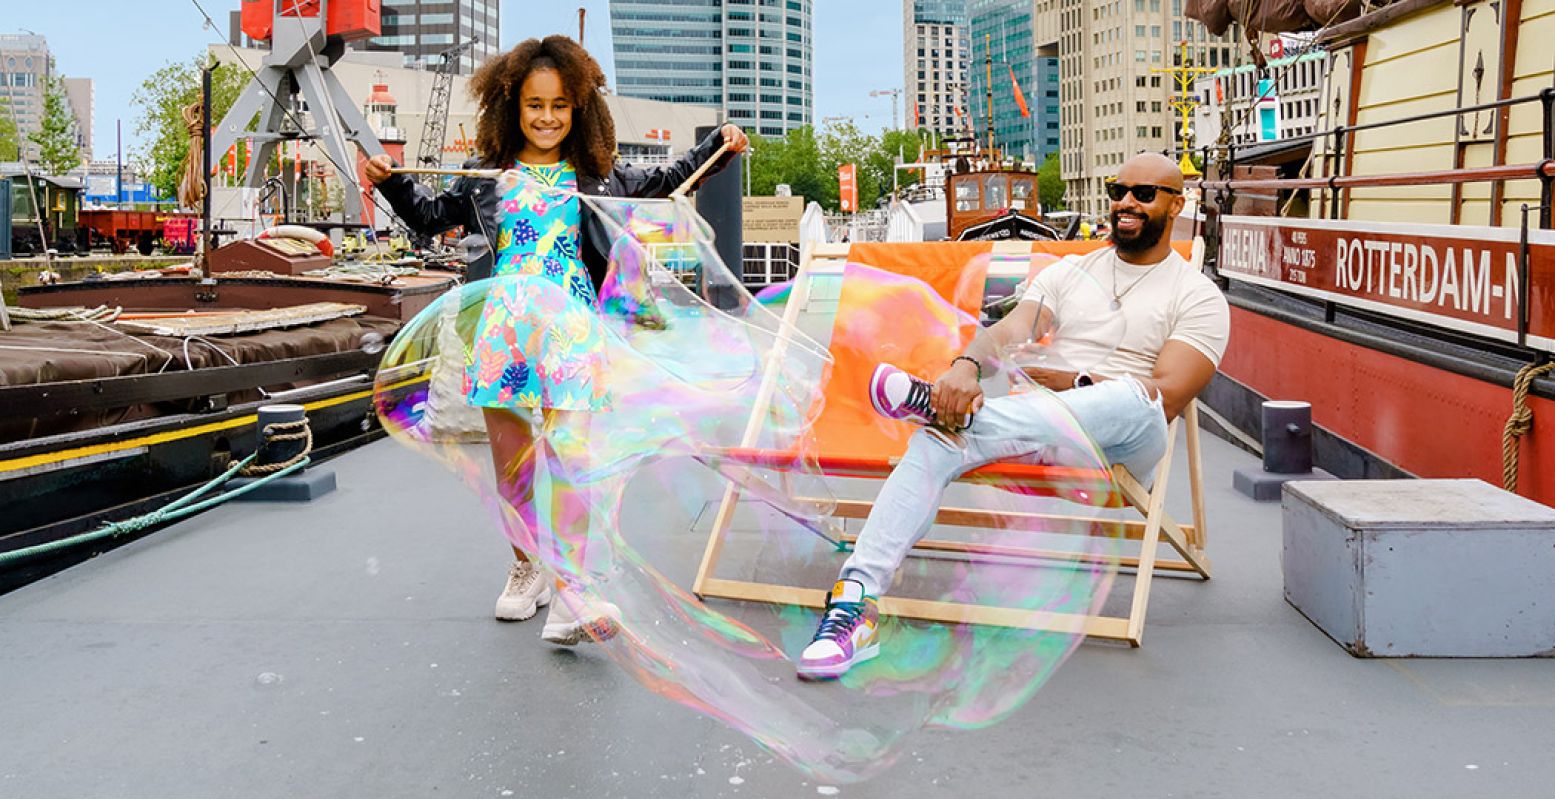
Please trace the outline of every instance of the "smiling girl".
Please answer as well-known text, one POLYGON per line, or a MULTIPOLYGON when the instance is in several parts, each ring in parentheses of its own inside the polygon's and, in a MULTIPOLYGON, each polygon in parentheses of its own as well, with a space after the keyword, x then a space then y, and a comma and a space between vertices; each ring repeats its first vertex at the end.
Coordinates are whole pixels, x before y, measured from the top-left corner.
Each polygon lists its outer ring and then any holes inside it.
MULTIPOLYGON (((476 145, 484 166, 506 170, 498 181, 465 179, 435 198, 402 175, 389 176, 386 157, 368 163, 367 173, 407 224, 421 232, 436 233, 459 226, 495 238, 493 275, 537 276, 554 282, 565 291, 537 293, 531 281, 494 280, 468 361, 468 402, 482 408, 504 497, 532 527, 536 522, 532 468, 537 428, 587 431, 586 420, 572 415, 599 412, 610 404, 600 334, 590 315, 598 309, 597 291, 606 274, 611 241, 603 221, 573 193, 612 197, 666 197, 727 143, 729 152, 708 174, 718 171, 749 146, 744 132, 726 124, 668 167, 638 168, 616 161, 615 127, 604 98, 605 76, 595 60, 576 42, 562 35, 525 41, 510 51, 484 63, 469 87, 480 103, 476 145), (548 329, 561 325, 568 335, 545 335, 548 329)), ((541 638, 567 646, 614 633, 610 608, 594 608, 579 618, 565 602, 552 602, 551 584, 516 546, 515 562, 495 613, 500 620, 522 620, 549 602, 552 607, 541 638)), ((558 519, 568 518, 566 486, 552 492, 551 515, 558 519)), ((472 267, 472 281, 488 276, 472 267)), ((570 508, 574 518, 587 508, 570 508)))

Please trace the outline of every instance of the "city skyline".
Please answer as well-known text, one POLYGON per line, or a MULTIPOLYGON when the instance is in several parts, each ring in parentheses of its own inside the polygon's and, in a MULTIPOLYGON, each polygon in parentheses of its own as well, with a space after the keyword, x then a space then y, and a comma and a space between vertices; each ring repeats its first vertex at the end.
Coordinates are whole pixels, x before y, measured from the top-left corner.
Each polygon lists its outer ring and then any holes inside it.
MULTIPOLYGON (((31 5, 7 20, 9 27, 0 33, 32 31, 47 38, 61 74, 94 79, 95 107, 93 130, 96 158, 113 158, 115 150, 115 122, 122 119, 125 159, 140 143, 133 129, 140 113, 130 100, 145 78, 169 63, 185 63, 227 38, 229 12, 239 7, 235 0, 146 0, 133 15, 122 14, 123 6, 104 0, 84 0, 72 3, 31 5), (127 41, 154 34, 159 47, 125 47, 127 41), (214 26, 208 29, 200 7, 211 16, 214 26)), ((901 81, 901 0, 869 0, 855 3, 814 3, 814 122, 830 116, 849 116, 866 132, 877 132, 891 125, 891 98, 869 96, 869 90, 895 88, 901 81), (878 30, 878 36, 859 37, 858 30, 878 30)), ((608 0, 584 0, 563 4, 525 0, 501 0, 500 46, 505 50, 526 38, 555 34, 577 35, 579 7, 587 9, 586 45, 600 63, 612 88, 615 84, 614 57, 610 45, 608 0)))

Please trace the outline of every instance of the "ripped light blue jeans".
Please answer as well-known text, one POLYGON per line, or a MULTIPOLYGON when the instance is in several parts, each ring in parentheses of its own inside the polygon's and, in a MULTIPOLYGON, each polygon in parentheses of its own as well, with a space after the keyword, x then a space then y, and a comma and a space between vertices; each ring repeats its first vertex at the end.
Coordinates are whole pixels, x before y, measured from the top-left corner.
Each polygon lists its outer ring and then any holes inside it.
MULTIPOLYGON (((911 548, 928 533, 947 486, 965 472, 990 463, 1032 455, 1071 439, 1062 428, 1070 423, 1023 394, 989 399, 965 432, 965 446, 957 447, 926 429, 915 433, 904 456, 886 480, 861 531, 853 553, 845 563, 839 577, 860 581, 869 595, 879 596, 891 584, 892 578, 911 548)), ((1136 380, 1124 377, 1066 391, 1056 395, 1099 448, 1109 464, 1122 464, 1147 486, 1153 479, 1155 469, 1165 450, 1167 427, 1160 399, 1150 399, 1145 388, 1136 380)))

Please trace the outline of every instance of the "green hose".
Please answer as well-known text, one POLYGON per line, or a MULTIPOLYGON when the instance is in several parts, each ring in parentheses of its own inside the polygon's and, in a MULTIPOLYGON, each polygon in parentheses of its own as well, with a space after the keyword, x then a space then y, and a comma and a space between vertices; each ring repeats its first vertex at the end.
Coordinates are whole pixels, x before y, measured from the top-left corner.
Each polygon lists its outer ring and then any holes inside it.
POLYGON ((305 455, 298 462, 259 478, 236 489, 194 504, 190 504, 226 482, 255 459, 257 452, 230 466, 226 471, 194 491, 156 510, 118 522, 108 522, 98 529, 34 546, 0 553, 0 568, 29 558, 111 537, 137 532, 196 513, 251 491, 276 479, 305 468, 312 459, 305 455))

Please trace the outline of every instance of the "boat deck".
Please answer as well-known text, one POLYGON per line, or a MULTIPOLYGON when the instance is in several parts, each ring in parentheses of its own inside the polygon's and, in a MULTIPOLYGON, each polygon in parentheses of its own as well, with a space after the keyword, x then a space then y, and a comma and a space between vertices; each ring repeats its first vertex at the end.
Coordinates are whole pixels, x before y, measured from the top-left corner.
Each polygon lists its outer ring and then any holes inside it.
MULTIPOLYGON (((310 505, 229 504, 0 598, 0 796, 250 797, 351 796, 685 797, 690 796, 1056 796, 1548 796, 1555 771, 1555 670, 1547 660, 1361 660, 1350 657, 1282 600, 1279 509, 1232 492, 1231 470, 1256 460, 1215 437, 1204 438, 1213 581, 1159 580, 1142 649, 1088 642, 1012 719, 984 731, 922 734, 895 767, 872 781, 832 789, 771 758, 744 736, 649 692, 597 651, 557 649, 539 642, 540 620, 502 625, 489 616, 509 555, 485 513, 449 473, 391 441, 380 441, 330 462, 342 488, 310 505)), ((686 530, 685 514, 666 503, 666 512, 632 514, 686 530)), ((696 563, 695 536, 685 536, 687 564, 696 563)), ((1185 480, 1173 491, 1181 518, 1185 480)))

